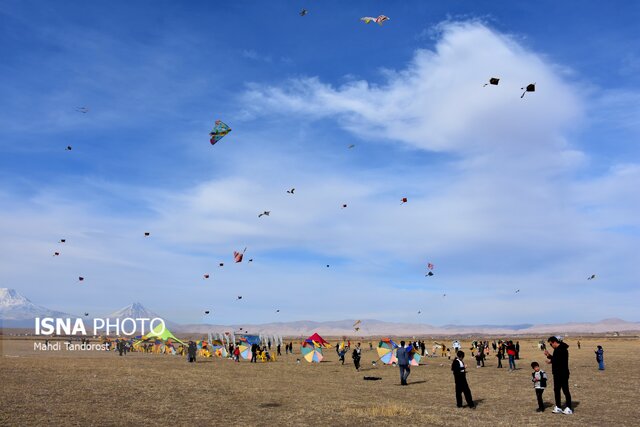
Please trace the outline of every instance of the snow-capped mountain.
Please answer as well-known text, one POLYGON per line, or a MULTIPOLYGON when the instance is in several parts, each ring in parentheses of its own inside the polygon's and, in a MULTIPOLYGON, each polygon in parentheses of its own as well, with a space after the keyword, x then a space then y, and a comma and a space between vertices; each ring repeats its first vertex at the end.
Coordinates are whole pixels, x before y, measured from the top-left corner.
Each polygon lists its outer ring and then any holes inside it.
POLYGON ((33 320, 37 317, 76 317, 66 313, 49 309, 45 307, 34 304, 28 299, 17 292, 16 290, 8 288, 0 288, 0 318, 3 322, 3 326, 17 327, 34 326, 33 320))
MULTIPOLYGON (((141 318, 145 318, 149 319, 158 318, 165 320, 165 325, 170 328, 177 325, 173 322, 169 321, 162 316, 154 312, 149 310, 140 303, 139 302, 135 302, 118 310, 104 317, 113 320, 118 319, 122 320, 126 318, 130 318, 134 319, 141 318)), ((148 330, 148 327, 145 329, 148 330)))

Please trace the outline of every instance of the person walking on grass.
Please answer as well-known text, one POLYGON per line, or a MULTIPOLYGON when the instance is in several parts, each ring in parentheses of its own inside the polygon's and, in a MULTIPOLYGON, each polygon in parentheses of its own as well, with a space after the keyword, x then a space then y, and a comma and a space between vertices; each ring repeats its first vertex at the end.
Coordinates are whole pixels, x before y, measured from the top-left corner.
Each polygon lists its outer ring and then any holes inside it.
POLYGON ((509 341, 506 348, 507 348, 507 352, 509 363, 509 371, 515 371, 516 369, 515 358, 516 354, 516 350, 515 346, 512 341, 509 341))
POLYGON ((596 356, 596 360, 598 364, 599 368, 599 370, 605 370, 604 360, 603 355, 604 351, 602 347, 603 346, 598 345, 596 350, 595 352, 596 356))
POLYGON ((546 349, 544 353, 547 357, 547 363, 552 364, 552 371, 554 386, 555 407, 552 412, 555 413, 573 414, 571 396, 569 389, 569 377, 570 373, 568 364, 569 360, 568 345, 554 336, 548 337, 548 342, 554 350, 552 355, 546 349), (566 406, 564 410, 561 409, 561 390, 565 397, 566 406))
POLYGON ((360 367, 361 353, 361 344, 359 343, 358 342, 352 353, 352 358, 356 369, 358 372, 360 367))
POLYGON ((535 361, 530 364, 533 370, 532 375, 532 380, 536 394, 538 405, 536 412, 544 412, 545 409, 544 404, 542 397, 544 391, 547 385, 547 376, 545 372, 541 370, 539 364, 535 361))
POLYGON ((400 346, 396 351, 397 364, 399 365, 400 373, 401 385, 408 385, 407 379, 410 374, 409 359, 409 354, 405 345, 405 341, 401 341, 400 346))
POLYGON ((498 349, 496 356, 498 360, 498 364, 497 368, 502 368, 502 361, 504 358, 504 354, 502 346, 498 349))
POLYGON ((463 351, 458 351, 457 356, 453 361, 451 369, 454 375, 456 399, 457 408, 463 408, 462 395, 464 394, 465 399, 469 408, 475 408, 470 389, 467 382, 466 375, 466 366, 463 361, 465 354, 463 351))

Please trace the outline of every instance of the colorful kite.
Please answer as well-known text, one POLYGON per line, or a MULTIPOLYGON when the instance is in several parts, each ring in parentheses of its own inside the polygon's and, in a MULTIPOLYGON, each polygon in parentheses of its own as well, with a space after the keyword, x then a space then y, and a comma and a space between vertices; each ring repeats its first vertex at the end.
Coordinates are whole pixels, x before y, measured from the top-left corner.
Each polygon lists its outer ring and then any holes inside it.
POLYGON ((244 253, 245 253, 247 248, 245 247, 243 251, 241 252, 234 251, 234 257, 235 263, 239 263, 242 262, 244 253))
POLYGON ((220 120, 216 120, 215 125, 213 129, 210 133, 210 141, 211 145, 215 145, 218 141, 228 134, 232 129, 227 125, 220 120))
POLYGON ((382 26, 384 22, 390 20, 390 18, 384 15, 381 15, 376 18, 372 17, 361 17, 363 18, 359 19, 367 24, 374 22, 382 26))

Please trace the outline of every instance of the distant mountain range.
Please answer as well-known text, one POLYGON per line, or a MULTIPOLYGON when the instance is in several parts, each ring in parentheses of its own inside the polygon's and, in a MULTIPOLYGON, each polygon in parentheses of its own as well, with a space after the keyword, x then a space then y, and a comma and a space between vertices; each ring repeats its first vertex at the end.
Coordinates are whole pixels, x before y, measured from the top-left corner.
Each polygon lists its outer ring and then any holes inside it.
MULTIPOLYGON (((319 322, 304 320, 300 321, 257 324, 218 325, 206 324, 176 324, 149 310, 139 303, 135 302, 104 317, 109 319, 140 318, 162 318, 173 332, 204 334, 210 332, 229 332, 257 334, 279 334, 285 336, 308 336, 315 332, 328 336, 408 336, 497 335, 507 336, 514 335, 525 335, 594 333, 599 334, 616 332, 621 333, 640 332, 640 322, 631 322, 614 318, 591 323, 535 324, 503 325, 453 325, 435 326, 426 324, 386 322, 373 319, 362 319, 359 332, 354 330, 355 319, 319 322)), ((92 317, 78 316, 53 310, 33 303, 13 289, 0 288, 0 325, 4 328, 33 328, 35 317, 82 317, 88 321, 92 317)))

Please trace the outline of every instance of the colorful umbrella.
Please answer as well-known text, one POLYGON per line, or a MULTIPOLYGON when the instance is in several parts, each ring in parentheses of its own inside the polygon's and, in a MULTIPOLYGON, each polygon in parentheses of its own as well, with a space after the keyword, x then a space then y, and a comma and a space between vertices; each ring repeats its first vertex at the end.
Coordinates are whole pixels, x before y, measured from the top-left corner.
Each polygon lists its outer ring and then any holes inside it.
POLYGON ((393 350, 399 346, 389 338, 382 338, 378 345, 377 352, 380 360, 385 364, 391 364, 398 361, 393 350))
POLYGON ((307 340, 302 344, 301 351, 304 358, 310 363, 314 362, 318 363, 323 360, 322 348, 314 343, 313 341, 307 340))

